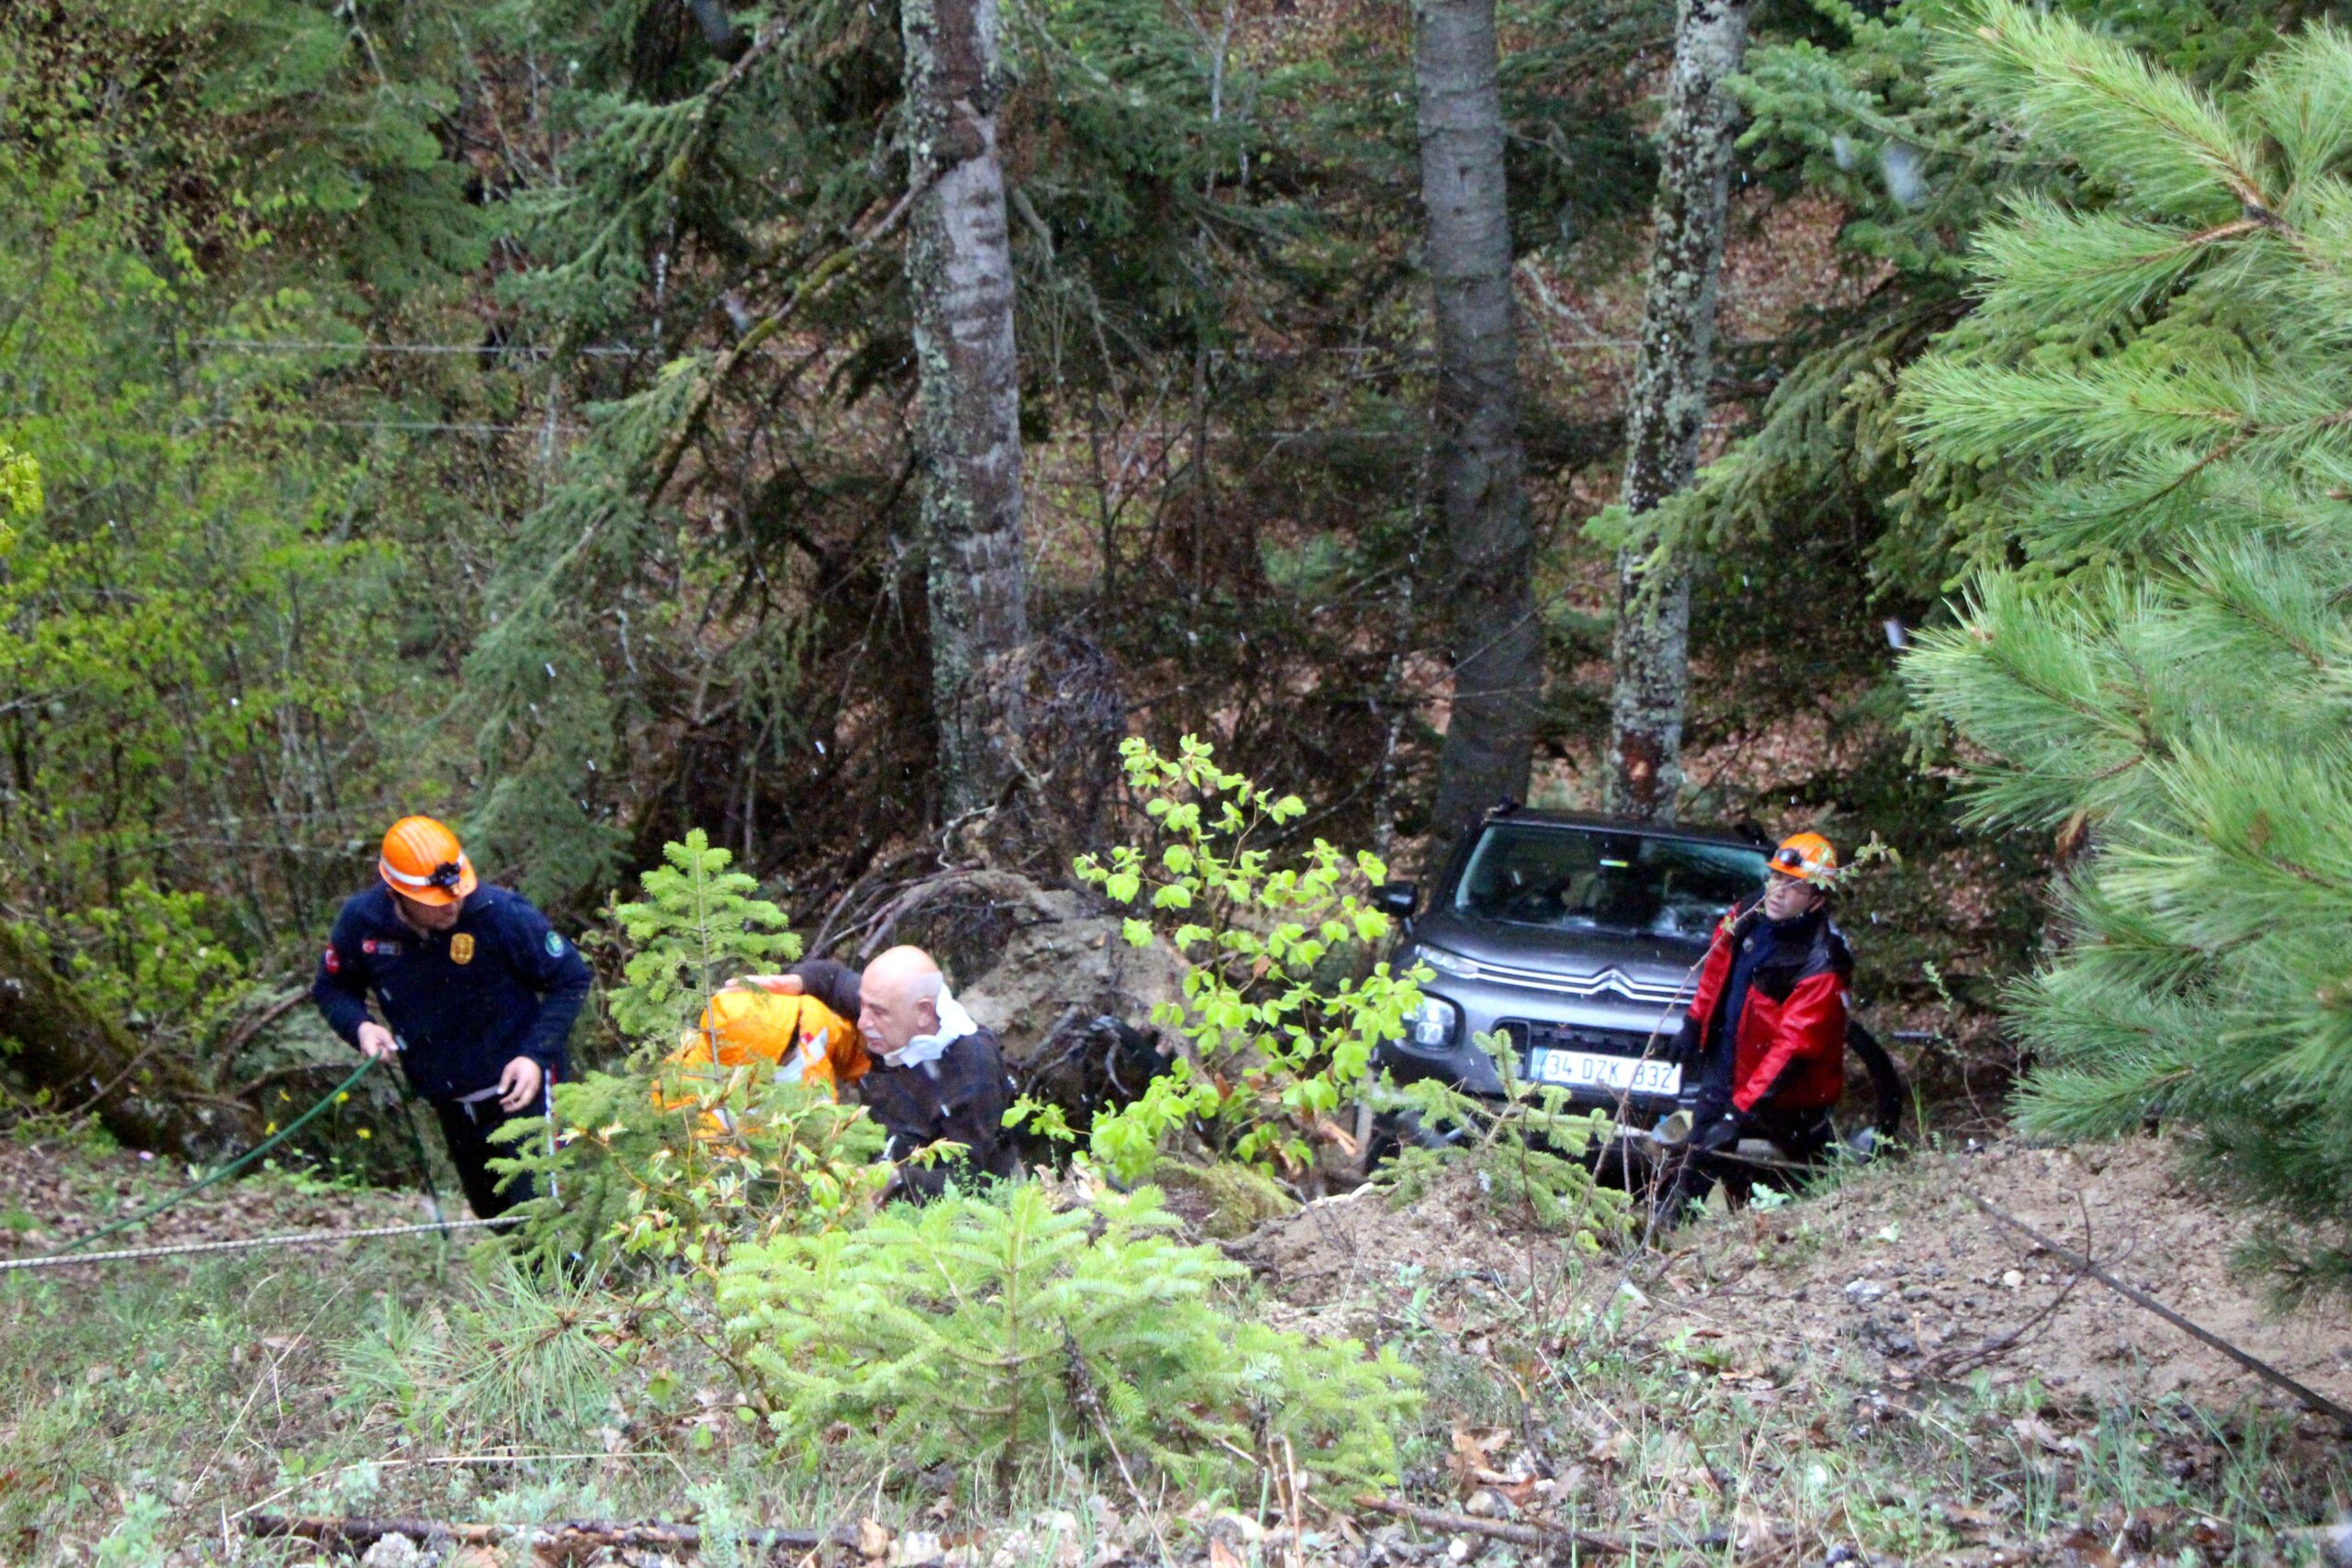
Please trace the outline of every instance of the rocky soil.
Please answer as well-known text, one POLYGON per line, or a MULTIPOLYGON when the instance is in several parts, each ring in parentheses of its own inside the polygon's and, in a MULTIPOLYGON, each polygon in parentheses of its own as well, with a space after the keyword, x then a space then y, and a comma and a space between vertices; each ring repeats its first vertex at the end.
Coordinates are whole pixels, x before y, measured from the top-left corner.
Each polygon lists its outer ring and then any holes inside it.
POLYGON ((2185 1400, 2205 1408, 2291 1405, 2291 1400, 2235 1364, 1980 1213, 1965 1195, 1973 1191, 2321 1393, 2352 1405, 2352 1306, 2326 1302, 2281 1315, 2268 1304, 2266 1281, 2234 1261, 2247 1220, 2188 1181, 2170 1141, 2148 1137, 2115 1145, 2042 1150, 2007 1141, 1860 1172, 1832 1191, 1771 1210, 1709 1211, 1666 1256, 1584 1258, 1509 1224, 1453 1179, 1399 1210, 1374 1189, 1321 1201, 1262 1227, 1234 1248, 1300 1321, 1362 1334, 1403 1289, 1463 1280, 1590 1300, 1630 1288, 1660 1320, 1713 1339, 1729 1362, 1818 1377, 1863 1375, 1898 1387, 1985 1373, 1996 1386, 2033 1380, 2057 1396, 2103 1405, 2185 1400))

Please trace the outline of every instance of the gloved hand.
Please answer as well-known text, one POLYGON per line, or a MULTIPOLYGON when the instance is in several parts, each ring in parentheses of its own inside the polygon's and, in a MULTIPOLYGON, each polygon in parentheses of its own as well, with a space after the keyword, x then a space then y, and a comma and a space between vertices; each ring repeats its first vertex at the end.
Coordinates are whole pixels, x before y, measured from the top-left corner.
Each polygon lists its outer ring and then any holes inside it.
POLYGON ((1694 1148, 1706 1153, 1721 1152, 1736 1145, 1743 1133, 1744 1120, 1736 1111, 1726 1111, 1719 1116, 1702 1124, 1694 1132, 1691 1142, 1694 1148))
POLYGON ((1697 1066, 1701 1058, 1701 1030, 1695 1020, 1686 1014, 1680 1023, 1678 1032, 1665 1050, 1666 1058, 1688 1070, 1697 1066))

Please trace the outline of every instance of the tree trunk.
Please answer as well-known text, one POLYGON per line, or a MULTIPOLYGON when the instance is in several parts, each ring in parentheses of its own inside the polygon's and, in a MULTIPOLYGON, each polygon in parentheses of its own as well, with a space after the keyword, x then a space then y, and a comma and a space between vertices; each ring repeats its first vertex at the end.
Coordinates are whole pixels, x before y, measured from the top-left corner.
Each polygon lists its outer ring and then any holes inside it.
POLYGON ((1511 269, 1494 0, 1417 0, 1416 64, 1423 202, 1429 225, 1426 255, 1433 285, 1439 370, 1436 401, 1438 488, 1451 555, 1450 612, 1453 694, 1439 772, 1432 826, 1440 856, 1464 825, 1499 799, 1524 795, 1543 677, 1543 640, 1531 593, 1532 547, 1523 492, 1511 269))
MULTIPOLYGON (((1632 515, 1645 513, 1691 482, 1707 410, 1718 279, 1723 256, 1736 108, 1724 84, 1741 65, 1747 37, 1747 0, 1680 0, 1674 65, 1662 131, 1662 166, 1637 365, 1629 400, 1623 502, 1632 515)), ((1681 561, 1644 571, 1644 551, 1629 550, 1620 555, 1609 805, 1611 813, 1671 822, 1683 779, 1680 754, 1688 682, 1689 574, 1681 561)))
POLYGON ((943 808, 949 819, 995 804, 1013 776, 1024 719, 1017 663, 1026 636, 1022 471, 1011 255, 994 112, 1001 91, 996 0, 905 0, 901 6, 913 171, 920 191, 910 213, 907 259, 920 386, 916 442, 923 470, 922 513, 930 550, 929 598, 933 695, 940 728, 943 808))
POLYGON ((61 1109, 89 1104, 110 1134, 126 1145, 206 1164, 240 1152, 260 1140, 261 1117, 249 1107, 207 1095, 183 1065, 159 1054, 141 1061, 138 1043, 118 1024, 96 1011, 17 929, 0 923, 0 1063, 9 1074, 37 1089, 47 1089, 61 1109))

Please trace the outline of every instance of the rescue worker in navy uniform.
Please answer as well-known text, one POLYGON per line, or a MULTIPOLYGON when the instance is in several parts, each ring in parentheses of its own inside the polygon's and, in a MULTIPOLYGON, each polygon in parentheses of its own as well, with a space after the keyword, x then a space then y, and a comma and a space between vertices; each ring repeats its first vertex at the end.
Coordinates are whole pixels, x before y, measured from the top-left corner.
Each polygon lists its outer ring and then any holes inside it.
POLYGON ((1699 1085, 1690 1135, 1664 1178, 1655 1211, 1658 1228, 1668 1228, 1703 1200, 1718 1179, 1742 1177, 1748 1168, 1726 1156, 1745 1135, 1769 1140, 1794 1160, 1810 1157, 1832 1136, 1827 1113, 1841 1096, 1852 959, 1846 942, 1829 917, 1827 884, 1837 866, 1836 851, 1820 834, 1800 833, 1781 843, 1771 858, 1767 890, 1758 902, 1729 912, 1716 929, 1674 1053, 1699 1085))
POLYGON ((533 1196, 527 1179, 502 1185, 488 1163, 514 1152, 491 1136, 510 1120, 543 1114, 551 1085, 567 1070, 566 1039, 591 987, 591 972, 578 952, 526 898, 504 889, 481 885, 454 832, 434 818, 412 816, 394 823, 381 843, 378 884, 345 902, 313 980, 312 998, 331 1027, 356 1049, 379 1060, 397 1055, 413 1089, 433 1106, 473 1213, 491 1219, 533 1196), (367 1009, 372 992, 385 1021, 378 1023, 367 1009))
POLYGON ((742 983, 785 995, 808 994, 842 1018, 854 1018, 871 1066, 854 1083, 854 1095, 886 1134, 885 1156, 899 1163, 888 1195, 922 1202, 940 1196, 951 1180, 967 1190, 983 1178, 1011 1179, 1019 1172, 1018 1155, 1002 1124, 1012 1096, 1000 1043, 951 997, 936 962, 918 947, 900 946, 878 954, 860 975, 831 960, 809 960, 779 976, 751 977, 742 983), (908 1160, 912 1152, 940 1141, 961 1145, 961 1153, 921 1164, 908 1160))

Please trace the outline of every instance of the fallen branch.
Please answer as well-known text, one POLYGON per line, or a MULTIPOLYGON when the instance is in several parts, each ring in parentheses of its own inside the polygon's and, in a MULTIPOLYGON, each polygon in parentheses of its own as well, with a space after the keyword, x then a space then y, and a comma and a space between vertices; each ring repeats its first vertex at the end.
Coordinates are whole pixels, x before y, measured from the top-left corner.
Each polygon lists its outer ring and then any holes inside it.
POLYGON ((1624 1556, 1662 1553, 1666 1548, 1657 1541, 1567 1529, 1555 1525, 1507 1521, 1419 1506, 1396 1499, 1366 1495, 1352 1499, 1356 1508, 1402 1518, 1427 1529, 1459 1534, 1473 1534, 1515 1545, 1542 1550, 1575 1550, 1600 1555, 1624 1556))
MULTIPOLYGON (((943 170, 934 165, 916 172, 907 189, 875 226, 847 242, 816 263, 794 286, 779 308, 741 333, 734 344, 718 355, 702 378, 687 408, 648 468, 650 478, 639 492, 656 499, 665 491, 703 427, 705 419, 720 391, 741 365, 785 328, 801 305, 892 232, 915 204, 936 183, 943 170)), ((757 44, 729 76, 737 76, 764 46, 757 44)))
POLYGON ((261 1009, 240 1022, 226 1035, 213 1053, 217 1060, 229 1062, 261 1032, 309 999, 311 994, 310 987, 304 985, 287 990, 274 997, 261 1009))
MULTIPOLYGON (((1956 1349, 1939 1355, 1921 1367, 1924 1374, 1938 1379, 1956 1379, 1989 1363, 2019 1344, 2051 1322, 2086 1276, 2079 1270, 2073 1272, 2052 1298, 2018 1327, 1996 1338, 1981 1338, 1978 1347, 1964 1353, 1956 1349)), ((2092 1230, 2086 1204, 2079 1189, 2075 1194, 2082 1215, 2084 1234, 2082 1252, 2087 1257, 2092 1251, 2092 1230)))
POLYGON ((2055 1257, 2228 1358, 2258 1377, 2297 1398, 2307 1409, 2331 1416, 2337 1424, 2341 1434, 2352 1438, 2352 1411, 2305 1385, 2240 1348, 2176 1313, 2144 1292, 2120 1280, 2091 1259, 2055 1242, 1972 1192, 1967 1193, 1969 1200, 1987 1216, 2030 1238, 2055 1257))
MULTIPOLYGON (((413 1517, 331 1517, 254 1514, 244 1520, 245 1533, 259 1538, 305 1540, 327 1548, 360 1553, 388 1535, 399 1534, 418 1544, 499 1545, 522 1537, 556 1549, 581 1548, 699 1550, 703 1537, 695 1525, 570 1519, 526 1527, 446 1521, 413 1517)), ((857 1535, 851 1529, 749 1529, 734 1533, 737 1545, 765 1551, 813 1551, 827 1544, 855 1547, 857 1535)))

